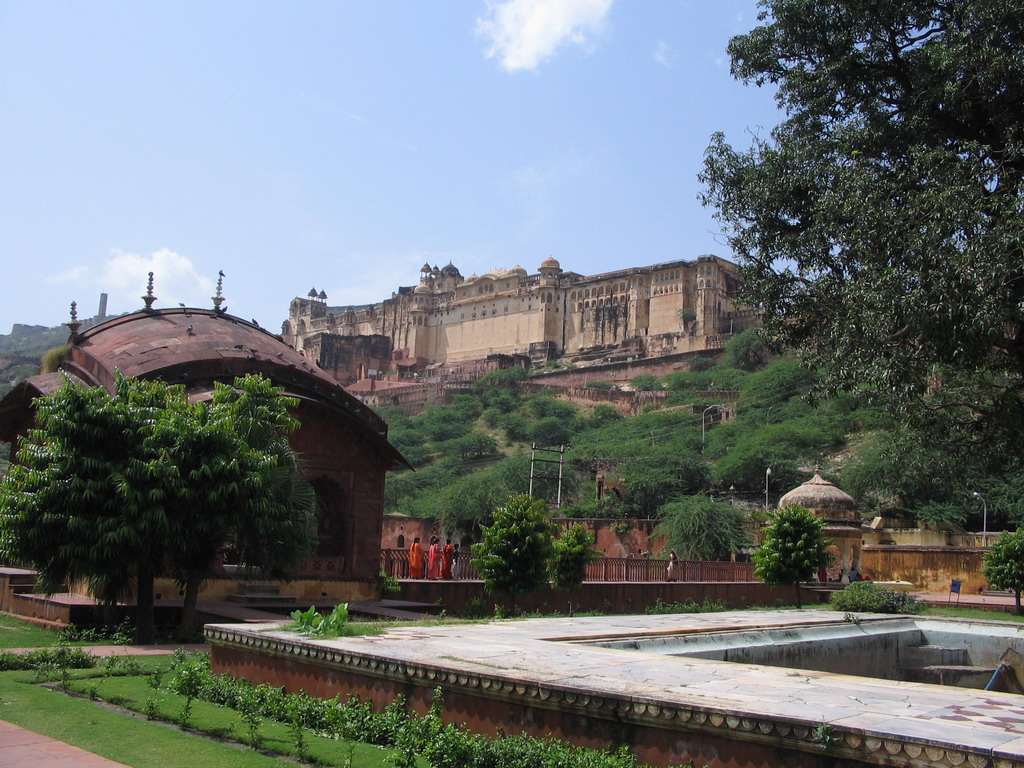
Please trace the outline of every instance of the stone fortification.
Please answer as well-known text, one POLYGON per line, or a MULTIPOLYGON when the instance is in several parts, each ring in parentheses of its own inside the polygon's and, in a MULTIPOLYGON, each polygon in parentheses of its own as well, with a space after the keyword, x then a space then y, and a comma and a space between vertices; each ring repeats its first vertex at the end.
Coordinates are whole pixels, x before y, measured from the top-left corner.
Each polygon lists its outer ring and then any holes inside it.
POLYGON ((330 370, 336 378, 364 378, 389 371, 429 376, 432 366, 457 369, 498 355, 536 363, 557 359, 579 362, 644 359, 721 348, 728 336, 756 323, 753 312, 735 303, 741 279, 735 264, 710 254, 691 261, 682 260, 589 276, 563 270, 555 258, 544 259, 535 275, 520 266, 464 277, 452 263, 440 269, 424 264, 416 287, 400 287, 391 297, 374 304, 355 306, 328 306, 326 293, 314 290, 293 300, 281 333, 286 342, 330 370), (391 347, 390 360, 384 358, 379 344, 355 343, 356 337, 383 337, 391 347), (330 359, 320 359, 331 349, 330 359))

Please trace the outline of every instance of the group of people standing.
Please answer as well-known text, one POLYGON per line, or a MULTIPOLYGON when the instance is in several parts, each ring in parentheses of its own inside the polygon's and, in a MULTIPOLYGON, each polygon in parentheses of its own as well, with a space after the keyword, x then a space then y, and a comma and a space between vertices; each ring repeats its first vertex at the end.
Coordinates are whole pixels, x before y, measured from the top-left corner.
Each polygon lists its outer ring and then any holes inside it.
POLYGON ((429 543, 429 547, 425 553, 418 537, 415 538, 409 549, 409 574, 411 579, 423 579, 425 570, 427 579, 445 579, 450 580, 454 578, 453 573, 458 557, 458 547, 453 545, 451 539, 447 539, 445 545, 441 546, 438 536, 432 536, 429 543))

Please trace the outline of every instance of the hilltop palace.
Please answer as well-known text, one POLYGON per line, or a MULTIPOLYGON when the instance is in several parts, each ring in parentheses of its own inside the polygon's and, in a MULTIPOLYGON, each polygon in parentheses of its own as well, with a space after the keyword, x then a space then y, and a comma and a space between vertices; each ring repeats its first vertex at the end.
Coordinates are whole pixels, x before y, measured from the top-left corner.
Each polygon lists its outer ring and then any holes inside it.
POLYGON ((282 330, 283 339, 345 384, 395 371, 404 376, 444 376, 485 369, 485 362, 500 359, 524 366, 559 359, 568 362, 631 360, 720 349, 729 335, 755 324, 754 313, 735 304, 741 279, 735 263, 707 254, 692 261, 682 260, 588 276, 563 270, 555 258, 544 259, 535 275, 520 266, 464 277, 452 263, 440 269, 424 264, 416 287, 402 287, 379 303, 356 306, 328 306, 326 293, 311 290, 306 298, 294 298, 282 330))

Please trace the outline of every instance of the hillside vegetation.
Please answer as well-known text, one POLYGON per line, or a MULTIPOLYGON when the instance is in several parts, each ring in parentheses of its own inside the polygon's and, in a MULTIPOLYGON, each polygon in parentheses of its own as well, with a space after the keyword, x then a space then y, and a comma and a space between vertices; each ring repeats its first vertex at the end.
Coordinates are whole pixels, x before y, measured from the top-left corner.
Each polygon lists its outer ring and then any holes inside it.
MULTIPOLYGON (((390 474, 386 488, 386 512, 439 518, 446 529, 473 532, 508 496, 529 491, 531 443, 547 447, 567 445, 562 466, 560 515, 661 519, 682 545, 694 532, 713 525, 730 527, 738 509, 764 505, 766 471, 770 468, 769 502, 807 480, 816 469, 856 498, 865 515, 884 514, 939 525, 980 530, 982 511, 976 491, 987 499, 990 531, 1024 520, 1024 484, 1014 475, 989 475, 984 466, 953 466, 936 447, 901 429, 880 409, 851 394, 815 402, 816 375, 792 358, 769 358, 752 332, 737 335, 717 360, 698 360, 691 370, 636 384, 671 391, 665 406, 626 418, 607 405, 588 410, 558 399, 555 388, 525 395, 517 386, 528 374, 520 369, 497 371, 478 381, 470 394, 456 395, 450 405, 430 408, 412 418, 396 410, 382 412, 390 425, 390 439, 417 469, 390 474), (736 417, 727 423, 714 423, 714 411, 702 412, 717 400, 703 393, 737 390, 736 417), (596 500, 596 474, 622 481, 624 493, 596 500)), ((557 463, 543 463, 535 468, 534 493, 554 504, 559 488, 557 463)), ((559 454, 543 452, 537 457, 557 461, 559 454)))

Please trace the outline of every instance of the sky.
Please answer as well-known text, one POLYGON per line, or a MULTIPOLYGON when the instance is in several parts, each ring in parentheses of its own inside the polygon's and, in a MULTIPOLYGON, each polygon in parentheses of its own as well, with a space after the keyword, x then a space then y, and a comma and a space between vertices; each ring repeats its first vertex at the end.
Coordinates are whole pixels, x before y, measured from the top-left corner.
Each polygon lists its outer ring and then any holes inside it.
POLYGON ((708 254, 731 257, 711 212, 700 205, 698 174, 711 134, 721 130, 736 147, 767 133, 781 119, 771 91, 732 80, 726 48, 730 38, 756 27, 756 0, 301 0, 178 0, 173 3, 125 1, 0 0, 0 334, 16 323, 53 325, 67 321, 72 300, 81 319, 96 314, 100 292, 109 294, 108 315, 140 309, 149 271, 154 272, 155 306, 210 306, 219 270, 228 312, 278 331, 293 297, 324 290, 330 305, 369 304, 418 281, 420 266, 455 264, 464 275, 520 265, 532 273, 550 255, 566 270, 591 274, 708 254))

